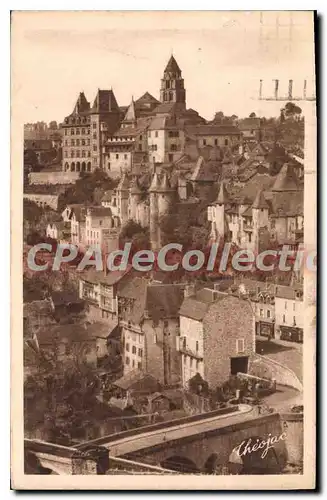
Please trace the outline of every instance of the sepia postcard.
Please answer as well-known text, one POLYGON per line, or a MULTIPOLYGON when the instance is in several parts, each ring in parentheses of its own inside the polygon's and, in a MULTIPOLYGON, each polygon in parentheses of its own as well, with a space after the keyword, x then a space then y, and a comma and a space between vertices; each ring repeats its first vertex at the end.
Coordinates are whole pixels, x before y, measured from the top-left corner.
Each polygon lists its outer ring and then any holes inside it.
POLYGON ((316 489, 316 278, 317 160, 315 60, 315 11, 13 11, 11 15, 11 275, 12 279, 11 310, 11 485, 16 490, 309 490, 316 489))

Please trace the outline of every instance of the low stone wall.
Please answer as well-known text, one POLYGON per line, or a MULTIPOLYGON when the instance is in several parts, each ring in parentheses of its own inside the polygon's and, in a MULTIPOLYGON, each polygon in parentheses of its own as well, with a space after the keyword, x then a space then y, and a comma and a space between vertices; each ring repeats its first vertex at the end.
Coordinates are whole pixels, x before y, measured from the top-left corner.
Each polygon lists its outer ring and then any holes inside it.
POLYGON ((249 373, 252 375, 257 376, 262 378, 275 379, 277 384, 280 385, 291 387, 303 393, 303 387, 300 381, 293 371, 289 368, 266 356, 262 356, 256 353, 251 357, 250 362, 249 373))
POLYGON ((287 413, 281 413, 280 416, 282 427, 287 434, 286 446, 288 455, 288 462, 292 464, 297 464, 302 463, 303 459, 303 441, 304 437, 303 420, 303 413, 297 413, 289 412, 287 413))
POLYGON ((28 176, 30 184, 38 185, 55 184, 74 184, 78 180, 80 176, 79 172, 74 172, 55 171, 51 172, 37 172, 29 173, 28 176))

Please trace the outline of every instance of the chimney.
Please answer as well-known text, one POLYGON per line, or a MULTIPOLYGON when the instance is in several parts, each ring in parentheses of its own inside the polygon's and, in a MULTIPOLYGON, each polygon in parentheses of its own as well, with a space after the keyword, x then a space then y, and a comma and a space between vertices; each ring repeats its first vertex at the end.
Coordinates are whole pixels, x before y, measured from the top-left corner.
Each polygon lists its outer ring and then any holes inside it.
POLYGON ((279 80, 277 79, 275 79, 275 88, 274 95, 275 99, 278 99, 278 94, 279 84, 279 80))
POLYGON ((259 89, 259 100, 263 99, 262 98, 262 88, 263 80, 260 80, 259 89))
POLYGON ((288 95, 288 99, 292 100, 290 99, 292 99, 292 94, 293 80, 289 80, 288 95))
POLYGON ((307 84, 307 80, 304 80, 303 94, 303 98, 306 99, 307 84))
POLYGON ((196 290, 195 289, 195 284, 187 284, 184 289, 184 298, 190 297, 190 296, 194 295, 196 290))

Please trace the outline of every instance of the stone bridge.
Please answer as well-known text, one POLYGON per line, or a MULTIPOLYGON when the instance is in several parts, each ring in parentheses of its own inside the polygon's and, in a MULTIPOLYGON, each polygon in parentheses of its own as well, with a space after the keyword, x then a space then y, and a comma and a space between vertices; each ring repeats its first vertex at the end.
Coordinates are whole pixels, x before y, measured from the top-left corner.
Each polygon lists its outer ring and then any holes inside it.
MULTIPOLYGON (((103 437, 87 443, 87 445, 100 445, 109 449, 110 456, 122 457, 181 472, 200 472, 211 473, 227 464, 234 448, 244 442, 244 446, 250 438, 253 445, 274 436, 280 437, 284 431, 284 426, 279 414, 275 413, 259 416, 257 410, 247 405, 239 405, 202 414, 122 432, 111 436, 103 437)), ((287 439, 280 440, 270 448, 264 459, 261 458, 262 450, 257 450, 242 457, 244 471, 255 473, 279 473, 287 463, 287 439)), ((83 449, 83 443, 77 449, 83 449)))
POLYGON ((221 473, 228 462, 238 463, 246 474, 269 474, 280 473, 292 456, 301 462, 303 455, 303 442, 297 438, 303 434, 303 414, 295 418, 288 414, 282 415, 275 413, 259 415, 256 409, 247 405, 239 405, 201 414, 133 429, 87 442, 72 448, 34 441, 25 440, 25 450, 34 455, 42 468, 52 470, 58 474, 103 474, 106 468, 115 467, 123 470, 129 464, 130 469, 147 468, 149 473, 170 473, 174 471, 189 473, 221 473), (252 451, 235 456, 233 449, 241 445, 241 453, 250 439, 251 446, 256 445, 252 451), (262 457, 265 447, 258 449, 257 445, 270 439, 269 445, 274 436, 276 440, 262 457), (276 439, 283 435, 282 439, 276 439))

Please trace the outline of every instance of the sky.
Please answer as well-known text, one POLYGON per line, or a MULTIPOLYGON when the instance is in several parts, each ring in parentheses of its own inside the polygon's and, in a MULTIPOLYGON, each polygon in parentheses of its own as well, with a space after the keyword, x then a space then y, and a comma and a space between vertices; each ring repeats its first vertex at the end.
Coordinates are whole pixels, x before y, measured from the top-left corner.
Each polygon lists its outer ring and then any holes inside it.
POLYGON ((303 82, 307 78, 307 93, 311 92, 314 77, 313 18, 311 12, 226 12, 74 12, 15 12, 12 17, 12 98, 23 122, 48 121, 55 120, 60 122, 71 113, 80 91, 84 91, 87 98, 92 103, 98 89, 113 89, 119 105, 128 105, 132 98, 136 99, 147 91, 159 99, 160 80, 172 52, 180 67, 185 82, 187 106, 196 109, 205 119, 212 119, 215 112, 222 111, 227 115, 247 116, 253 111, 262 116, 274 116, 282 106, 282 103, 258 101, 259 81, 263 79, 263 95, 271 96, 273 91, 273 78, 280 78, 280 95, 286 95, 289 78, 294 80, 294 94, 302 96, 303 82))

